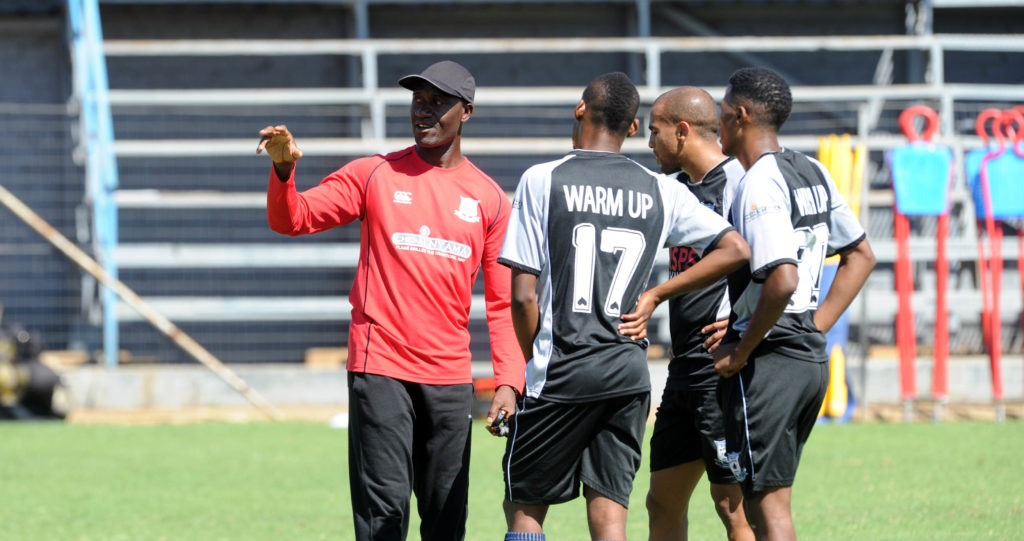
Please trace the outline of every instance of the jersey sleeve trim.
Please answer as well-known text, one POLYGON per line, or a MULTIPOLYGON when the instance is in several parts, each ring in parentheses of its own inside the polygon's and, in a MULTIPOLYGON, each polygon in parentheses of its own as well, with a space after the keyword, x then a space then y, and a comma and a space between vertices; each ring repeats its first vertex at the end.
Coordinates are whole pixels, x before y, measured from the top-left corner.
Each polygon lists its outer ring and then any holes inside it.
POLYGON ((762 266, 753 272, 752 272, 751 277, 752 281, 759 283, 763 283, 772 269, 784 264, 788 264, 797 265, 798 263, 795 259, 789 258, 781 258, 768 263, 762 266))
POLYGON ((826 255, 830 256, 847 252, 851 250, 859 244, 866 239, 866 233, 862 233, 857 239, 850 243, 838 249, 831 251, 826 255))
MULTIPOLYGON (((369 185, 371 181, 374 177, 378 169, 390 160, 386 159, 376 165, 369 173, 364 183, 363 190, 364 194, 368 193, 369 185)), ((360 219, 365 219, 367 214, 368 197, 363 196, 362 209, 360 219)))
POLYGON ((708 245, 700 256, 703 258, 711 251, 715 248, 720 240, 728 233, 736 230, 735 227, 729 226, 721 231, 708 245))
POLYGON ((522 264, 505 258, 500 257, 496 260, 501 264, 512 269, 518 270, 539 276, 542 272, 538 269, 535 269, 527 265, 522 264))

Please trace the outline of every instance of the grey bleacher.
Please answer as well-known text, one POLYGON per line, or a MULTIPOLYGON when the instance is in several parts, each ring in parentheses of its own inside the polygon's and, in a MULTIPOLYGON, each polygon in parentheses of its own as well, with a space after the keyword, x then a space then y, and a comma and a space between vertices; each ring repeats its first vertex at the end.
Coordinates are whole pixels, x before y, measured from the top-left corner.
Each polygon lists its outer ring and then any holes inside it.
MULTIPOLYGON (((509 192, 527 166, 568 151, 571 110, 587 80, 605 71, 624 70, 640 85, 645 111, 661 91, 683 84, 702 85, 718 97, 730 72, 754 62, 778 69, 794 82, 795 109, 783 132, 783 144, 813 154, 822 135, 850 132, 871 151, 863 216, 881 264, 851 312, 855 356, 867 345, 893 343, 892 202, 883 153, 904 142, 895 120, 904 107, 923 102, 942 112, 944 125, 939 140, 960 156, 982 144, 973 134, 973 117, 983 109, 1024 103, 1024 36, 1017 34, 1024 10, 1012 6, 966 7, 935 0, 931 35, 908 33, 905 1, 849 1, 531 2, 357 1, 345 2, 103 0, 101 4, 119 176, 119 244, 115 258, 122 280, 226 362, 300 362, 307 347, 346 344, 347 298, 357 254, 358 225, 300 238, 281 237, 267 229, 262 198, 270 169, 267 157, 255 155, 256 132, 266 124, 288 123, 307 156, 299 163, 298 186, 307 188, 351 158, 409 146, 408 95, 394 80, 446 56, 468 65, 479 81, 477 110, 465 130, 464 152, 509 192)), ((951 307, 955 321, 954 352, 980 352, 978 291, 973 273, 977 250, 973 211, 959 171, 951 233, 951 307)), ((53 308, 63 313, 55 342, 97 348, 96 300, 86 292, 76 297, 77 270, 58 261, 67 285, 53 308)), ((920 283, 914 299, 921 343, 930 342, 928 308, 934 304, 932 269, 934 220, 917 220, 913 249, 920 283)), ((121 347, 137 357, 177 362, 187 357, 128 308, 120 305, 121 347)), ((1005 347, 1020 351, 1017 245, 1010 229, 1006 230, 1003 310, 1005 347)), ((489 359, 480 303, 476 301, 472 327, 476 359, 489 359)), ((654 168, 644 133, 627 142, 626 153, 654 168)), ((83 236, 81 221, 68 216, 59 225, 69 235, 83 236)), ((82 206, 81 193, 70 178, 71 206, 82 206)), ((656 342, 667 343, 667 326, 661 317, 656 342)), ((65 166, 70 177, 82 172, 65 166)))

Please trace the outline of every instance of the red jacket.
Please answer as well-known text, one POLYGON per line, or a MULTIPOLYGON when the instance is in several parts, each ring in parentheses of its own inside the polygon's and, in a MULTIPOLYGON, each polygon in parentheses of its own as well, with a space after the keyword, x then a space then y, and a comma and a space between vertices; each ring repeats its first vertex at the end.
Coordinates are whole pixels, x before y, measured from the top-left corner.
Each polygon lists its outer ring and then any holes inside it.
POLYGON ((523 390, 525 363, 514 332, 510 312, 511 270, 497 263, 510 213, 510 202, 499 186, 467 159, 452 169, 434 167, 420 159, 413 146, 401 151, 354 160, 325 178, 318 186, 297 194, 293 175, 284 182, 271 170, 267 201, 268 222, 274 231, 292 236, 319 232, 360 219, 361 243, 358 267, 349 300, 353 306, 347 369, 425 384, 458 384, 471 382, 469 315, 473 285, 481 266, 484 273, 486 309, 496 385, 509 385, 518 391, 523 390))

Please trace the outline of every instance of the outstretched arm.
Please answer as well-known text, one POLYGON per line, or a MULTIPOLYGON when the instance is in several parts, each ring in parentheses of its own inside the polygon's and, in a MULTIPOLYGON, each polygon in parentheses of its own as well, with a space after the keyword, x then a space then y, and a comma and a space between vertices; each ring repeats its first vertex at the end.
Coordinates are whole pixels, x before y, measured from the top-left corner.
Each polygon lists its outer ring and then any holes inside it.
POLYGON ((695 264, 671 279, 648 290, 641 295, 635 311, 622 316, 623 323, 619 325, 619 333, 635 340, 647 338, 647 325, 656 307, 662 302, 674 297, 712 285, 722 278, 748 262, 750 257, 749 246, 736 231, 728 231, 718 242, 712 250, 707 253, 695 264))
POLYGON ((291 236, 314 233, 351 222, 361 216, 364 206, 364 181, 378 160, 367 158, 355 160, 329 175, 318 185, 299 193, 294 183, 295 161, 304 155, 285 125, 267 127, 260 131, 261 138, 257 149, 258 153, 265 150, 274 162, 267 189, 267 210, 268 224, 273 231, 291 236))

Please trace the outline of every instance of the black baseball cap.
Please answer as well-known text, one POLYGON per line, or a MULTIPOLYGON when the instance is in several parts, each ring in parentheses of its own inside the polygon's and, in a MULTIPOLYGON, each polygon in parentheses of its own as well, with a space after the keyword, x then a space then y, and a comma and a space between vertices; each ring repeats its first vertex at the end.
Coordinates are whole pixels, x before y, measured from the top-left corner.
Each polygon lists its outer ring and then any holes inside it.
POLYGON ((410 90, 414 90, 419 82, 426 82, 446 93, 472 103, 475 95, 475 80, 471 73, 463 66, 453 61, 446 60, 435 63, 428 67, 421 74, 413 74, 402 77, 397 83, 410 90))

